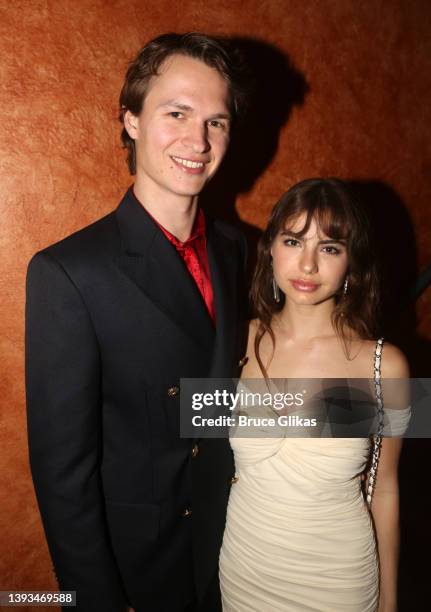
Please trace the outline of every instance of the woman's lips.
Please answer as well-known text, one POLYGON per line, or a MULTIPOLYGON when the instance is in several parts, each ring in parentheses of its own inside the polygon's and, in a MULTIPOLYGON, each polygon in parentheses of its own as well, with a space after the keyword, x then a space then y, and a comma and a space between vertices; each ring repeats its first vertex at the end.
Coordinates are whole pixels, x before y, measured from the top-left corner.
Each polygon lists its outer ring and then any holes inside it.
POLYGON ((313 292, 319 288, 319 284, 313 283, 309 281, 305 281, 300 279, 293 279, 295 280, 290 280, 291 283, 294 288, 299 291, 308 292, 313 292))

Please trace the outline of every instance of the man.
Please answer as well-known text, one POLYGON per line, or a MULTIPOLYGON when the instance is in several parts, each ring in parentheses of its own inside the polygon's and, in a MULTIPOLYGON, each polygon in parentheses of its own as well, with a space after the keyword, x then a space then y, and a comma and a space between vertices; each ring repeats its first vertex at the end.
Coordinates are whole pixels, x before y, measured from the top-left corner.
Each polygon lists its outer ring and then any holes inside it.
POLYGON ((234 375, 238 360, 240 286, 244 275, 244 243, 238 231, 207 219, 198 207, 198 195, 219 167, 228 146, 230 130, 241 103, 240 73, 224 42, 194 33, 162 35, 144 47, 129 67, 120 99, 124 143, 128 150, 129 168, 137 177, 115 212, 37 254, 30 263, 27 288, 26 369, 30 459, 37 497, 60 588, 76 591, 78 612, 118 612, 130 605, 138 612, 212 611, 220 609, 217 567, 233 465, 227 439, 193 441, 179 438, 180 378, 185 377, 225 377, 234 375))

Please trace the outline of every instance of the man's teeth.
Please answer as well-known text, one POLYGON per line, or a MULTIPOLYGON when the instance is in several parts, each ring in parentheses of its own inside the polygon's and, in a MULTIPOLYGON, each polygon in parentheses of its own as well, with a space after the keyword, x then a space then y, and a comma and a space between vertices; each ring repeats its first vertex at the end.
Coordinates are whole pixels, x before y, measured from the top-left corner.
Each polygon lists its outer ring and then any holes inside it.
POLYGON ((196 162, 172 156, 174 157, 171 158, 178 163, 179 163, 184 166, 190 168, 201 168, 205 165, 204 164, 203 162, 196 162))

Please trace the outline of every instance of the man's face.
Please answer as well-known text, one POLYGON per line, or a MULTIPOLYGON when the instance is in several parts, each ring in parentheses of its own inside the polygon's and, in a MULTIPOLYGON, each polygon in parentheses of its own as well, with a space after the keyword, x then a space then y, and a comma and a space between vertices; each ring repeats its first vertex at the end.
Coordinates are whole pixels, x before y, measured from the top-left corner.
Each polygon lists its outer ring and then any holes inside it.
POLYGON ((137 179, 147 196, 154 199, 176 196, 189 198, 197 195, 219 167, 229 143, 230 115, 228 106, 229 94, 227 82, 217 71, 198 60, 178 54, 169 57, 162 65, 159 75, 150 80, 142 111, 138 117, 126 112, 125 126, 130 136, 135 140, 136 154, 137 179))

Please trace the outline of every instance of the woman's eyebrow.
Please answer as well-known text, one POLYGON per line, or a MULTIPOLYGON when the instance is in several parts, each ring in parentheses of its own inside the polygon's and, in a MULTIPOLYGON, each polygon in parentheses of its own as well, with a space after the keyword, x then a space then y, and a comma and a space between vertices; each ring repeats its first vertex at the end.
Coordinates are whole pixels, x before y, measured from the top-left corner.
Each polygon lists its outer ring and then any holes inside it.
POLYGON ((296 233, 290 230, 285 230, 287 229, 280 231, 280 235, 284 236, 286 235, 290 236, 295 237, 299 236, 301 232, 298 232, 296 233))
POLYGON ((346 240, 344 239, 325 239, 319 241, 319 244, 331 244, 335 243, 340 244, 344 246, 346 245, 346 240))
MULTIPOLYGON (((310 238, 305 238, 300 235, 301 231, 296 233, 291 230, 284 229, 280 233, 281 236, 287 236, 306 241, 311 239, 315 236, 308 237, 310 238)), ((319 240, 319 244, 334 244, 334 243, 346 246, 346 239, 329 239, 325 239, 319 240)))

